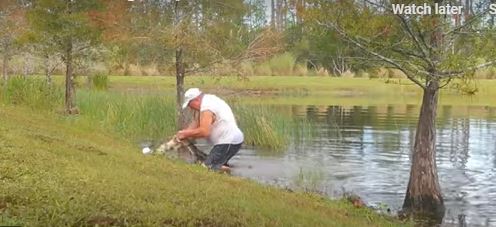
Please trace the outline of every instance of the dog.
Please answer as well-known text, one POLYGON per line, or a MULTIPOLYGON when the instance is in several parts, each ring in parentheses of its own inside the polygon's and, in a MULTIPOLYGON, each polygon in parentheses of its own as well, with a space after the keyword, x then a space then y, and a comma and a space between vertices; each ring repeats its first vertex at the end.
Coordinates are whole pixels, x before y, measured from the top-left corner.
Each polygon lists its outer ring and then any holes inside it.
POLYGON ((163 154, 172 158, 177 159, 183 160, 187 162, 192 164, 197 163, 203 163, 207 157, 207 154, 206 154, 195 146, 190 140, 179 140, 175 135, 172 139, 167 142, 161 144, 155 151, 155 153, 163 154))

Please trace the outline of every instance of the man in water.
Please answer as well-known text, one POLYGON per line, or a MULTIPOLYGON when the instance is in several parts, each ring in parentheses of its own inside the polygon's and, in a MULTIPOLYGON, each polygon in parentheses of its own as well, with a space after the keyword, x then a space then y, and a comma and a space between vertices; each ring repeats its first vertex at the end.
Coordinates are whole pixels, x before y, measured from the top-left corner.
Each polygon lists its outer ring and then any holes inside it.
POLYGON ((226 171, 230 169, 227 163, 240 149, 244 139, 244 135, 238 127, 233 113, 228 104, 223 100, 215 95, 202 93, 198 88, 190 88, 185 92, 184 103, 182 107, 184 109, 188 107, 195 111, 199 112, 199 119, 194 119, 188 128, 178 131, 176 135, 179 140, 190 138, 206 138, 213 147, 204 163, 209 169, 226 171))

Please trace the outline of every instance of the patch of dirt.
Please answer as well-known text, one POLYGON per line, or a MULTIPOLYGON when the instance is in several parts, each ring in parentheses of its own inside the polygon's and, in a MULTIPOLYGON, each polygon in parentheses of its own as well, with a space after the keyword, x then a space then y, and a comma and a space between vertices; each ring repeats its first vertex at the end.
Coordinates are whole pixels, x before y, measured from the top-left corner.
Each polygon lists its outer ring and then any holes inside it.
POLYGON ((4 197, 0 197, 0 213, 2 213, 7 207, 8 209, 8 205, 11 204, 15 203, 14 198, 10 197, 11 196, 8 196, 4 197))
MULTIPOLYGON (((64 143, 64 140, 58 138, 45 135, 37 134, 29 134, 29 136, 33 139, 41 141, 47 144, 52 144, 57 142, 60 143, 64 143)), ((74 145, 70 145, 74 148, 80 151, 82 151, 96 154, 97 155, 106 155, 108 154, 95 147, 90 145, 86 145, 76 144, 74 145)))
POLYGON ((98 216, 91 218, 87 221, 86 222, 86 226, 124 226, 124 224, 117 219, 111 217, 103 216, 98 216))
POLYGON ((366 206, 365 202, 357 195, 351 194, 346 197, 346 198, 354 207, 359 208, 366 207, 366 206))
POLYGON ((108 154, 95 147, 90 145, 86 145, 76 144, 74 147, 78 150, 86 152, 93 153, 99 155, 106 155, 108 154))
POLYGON ((217 220, 210 218, 196 218, 192 219, 182 220, 175 218, 170 218, 163 221, 162 222, 162 226, 199 226, 206 227, 227 226, 242 226, 242 224, 240 223, 230 223, 220 222, 217 220))
POLYGON ((62 142, 62 139, 57 138, 48 136, 47 135, 35 134, 30 134, 29 136, 34 139, 37 140, 39 140, 45 143, 50 144, 54 143, 55 142, 62 142))
POLYGON ((7 202, 4 201, 0 199, 0 213, 4 211, 7 207, 7 202))

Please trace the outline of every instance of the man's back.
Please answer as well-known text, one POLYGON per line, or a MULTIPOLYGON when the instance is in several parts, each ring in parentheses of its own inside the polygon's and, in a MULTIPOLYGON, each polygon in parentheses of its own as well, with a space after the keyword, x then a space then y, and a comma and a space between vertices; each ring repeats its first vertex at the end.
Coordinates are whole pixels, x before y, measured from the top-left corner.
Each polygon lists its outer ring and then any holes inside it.
POLYGON ((225 101, 214 95, 209 94, 205 94, 203 98, 201 103, 200 112, 207 111, 207 110, 213 113, 215 117, 212 126, 212 130, 210 135, 208 139, 213 145, 220 144, 237 144, 243 142, 243 134, 238 127, 233 113, 230 107, 225 101))

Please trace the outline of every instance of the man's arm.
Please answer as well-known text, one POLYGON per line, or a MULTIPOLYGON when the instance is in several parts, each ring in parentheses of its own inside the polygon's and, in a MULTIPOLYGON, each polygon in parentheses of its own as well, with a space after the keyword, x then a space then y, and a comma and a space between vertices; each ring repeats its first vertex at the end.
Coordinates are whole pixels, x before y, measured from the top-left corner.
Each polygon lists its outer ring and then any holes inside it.
POLYGON ((200 113, 200 123, 199 127, 195 128, 182 130, 178 132, 176 136, 177 136, 178 139, 195 138, 204 138, 209 136, 211 131, 211 126, 214 120, 214 116, 216 116, 210 111, 204 111, 200 113))
POLYGON ((189 124, 185 129, 193 129, 199 127, 199 117, 200 119, 199 113, 201 112, 194 110, 193 113, 192 121, 189 124))

